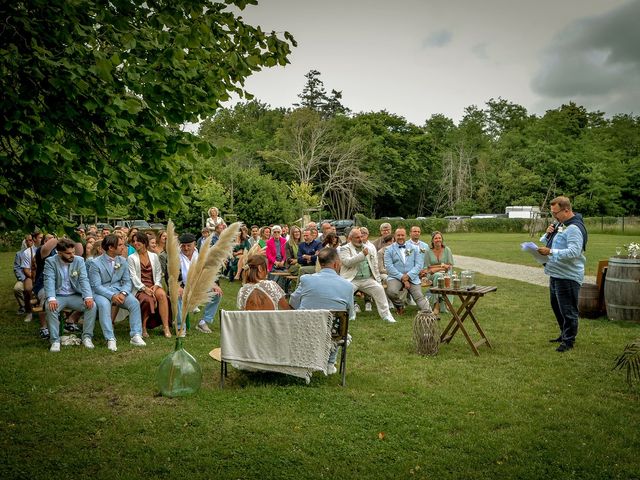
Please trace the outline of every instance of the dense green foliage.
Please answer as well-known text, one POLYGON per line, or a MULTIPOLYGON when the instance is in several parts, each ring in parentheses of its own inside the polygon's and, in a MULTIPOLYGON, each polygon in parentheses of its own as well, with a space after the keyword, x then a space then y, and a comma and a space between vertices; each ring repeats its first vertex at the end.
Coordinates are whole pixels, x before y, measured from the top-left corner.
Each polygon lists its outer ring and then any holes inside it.
POLYGON ((243 96, 243 79, 266 66, 285 65, 294 39, 285 31, 284 40, 245 23, 235 12, 254 0, 131 1, 61 0, 35 0, 27 2, 2 2, 0 9, 2 42, 0 48, 0 194, 2 201, 0 221, 7 226, 31 224, 54 227, 64 223, 64 216, 84 208, 101 216, 123 205, 133 217, 161 212, 169 214, 184 208, 194 180, 194 152, 211 155, 209 143, 179 129, 182 124, 213 115, 232 92, 243 96))
MULTIPOLYGON (((403 118, 384 111, 345 115, 337 112, 329 116, 317 99, 324 91, 317 71, 311 71, 302 96, 304 108, 282 111, 256 101, 221 110, 203 124, 200 133, 206 141, 231 147, 239 161, 233 163, 240 167, 245 163, 289 184, 307 184, 317 196, 326 215, 336 218, 362 213, 368 217, 393 216, 442 216, 450 214, 503 213, 508 205, 544 206, 556 195, 564 194, 572 198, 576 211, 589 216, 638 215, 640 208, 640 117, 618 115, 608 118, 601 112, 592 112, 572 103, 546 112, 543 116, 530 115, 525 108, 502 99, 490 99, 484 108, 469 107, 458 125, 443 115, 434 115, 421 126, 412 125, 403 118), (335 158, 348 158, 348 169, 335 158), (341 183, 337 179, 353 181, 341 183)), ((495 222, 477 222, 472 231, 489 231, 495 222)), ((512 223, 510 229, 522 227, 512 223)))

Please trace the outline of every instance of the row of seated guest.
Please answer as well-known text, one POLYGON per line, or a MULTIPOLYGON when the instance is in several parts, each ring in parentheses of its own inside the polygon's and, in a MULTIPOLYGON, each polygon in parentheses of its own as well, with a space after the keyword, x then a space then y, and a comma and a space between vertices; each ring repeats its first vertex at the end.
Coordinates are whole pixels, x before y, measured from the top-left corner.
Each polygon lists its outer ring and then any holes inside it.
MULTIPOLYGON (((155 230, 149 230, 144 232, 148 238, 149 242, 149 250, 157 254, 162 253, 166 247, 166 240, 167 236, 165 230, 153 231, 155 230)), ((80 240, 84 247, 84 258, 86 259, 91 257, 94 245, 101 243, 104 236, 102 233, 84 233, 84 229, 78 229, 80 240)), ((125 250, 124 255, 125 257, 135 252, 132 242, 133 235, 139 232, 138 228, 117 227, 113 230, 113 234, 125 240, 125 250)), ((103 231, 109 231, 106 227, 103 231)))
POLYGON ((67 307, 75 312, 70 317, 78 317, 84 313, 84 324, 82 330, 82 344, 88 348, 93 348, 93 330, 97 314, 108 348, 113 351, 117 350, 112 321, 112 305, 129 310, 131 345, 144 347, 140 301, 145 321, 157 312, 164 329, 165 336, 171 336, 168 328, 169 314, 168 299, 160 283, 161 269, 156 254, 147 250, 148 238, 146 234, 136 233, 133 238, 137 251, 126 260, 123 256, 125 249, 124 239, 117 235, 106 235, 100 244, 89 241, 92 255, 86 262, 82 257, 83 249, 81 244, 66 238, 59 239, 51 238, 35 250, 33 264, 37 273, 33 283, 35 292, 44 308, 41 318, 45 326, 41 328, 41 337, 49 338, 52 352, 60 351, 59 315, 67 307))

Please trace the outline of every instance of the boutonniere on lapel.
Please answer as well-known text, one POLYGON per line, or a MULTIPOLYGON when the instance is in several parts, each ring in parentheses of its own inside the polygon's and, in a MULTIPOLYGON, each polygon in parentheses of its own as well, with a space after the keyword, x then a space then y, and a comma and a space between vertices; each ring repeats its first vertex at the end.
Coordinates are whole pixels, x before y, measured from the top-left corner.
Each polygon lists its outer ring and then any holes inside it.
POLYGON ((419 249, 419 250, 421 254, 424 254, 426 251, 426 249, 422 248, 419 249))
POLYGON ((114 265, 114 270, 118 270, 122 265, 121 263, 116 262, 114 265))
POLYGON ((73 278, 77 278, 79 274, 80 273, 76 270, 72 272, 71 273, 71 277, 73 278))
POLYGON ((411 255, 413 252, 414 251, 410 248, 408 246, 405 250, 405 254, 407 257, 411 255))
POLYGON ((557 231, 558 233, 562 233, 566 228, 566 227, 563 223, 558 226, 557 231))

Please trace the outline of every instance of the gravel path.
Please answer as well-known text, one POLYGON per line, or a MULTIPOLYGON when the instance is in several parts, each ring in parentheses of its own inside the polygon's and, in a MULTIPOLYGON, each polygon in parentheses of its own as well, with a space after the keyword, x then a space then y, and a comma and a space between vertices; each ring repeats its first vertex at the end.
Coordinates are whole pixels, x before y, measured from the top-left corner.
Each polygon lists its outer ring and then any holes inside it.
MULTIPOLYGON (((505 263, 480 258, 455 255, 454 258, 456 267, 462 269, 475 271, 487 275, 494 276, 516 280, 542 286, 548 286, 549 282, 548 277, 545 275, 542 267, 536 267, 505 263)), ((585 276, 584 283, 595 283, 595 277, 591 276, 585 276)))

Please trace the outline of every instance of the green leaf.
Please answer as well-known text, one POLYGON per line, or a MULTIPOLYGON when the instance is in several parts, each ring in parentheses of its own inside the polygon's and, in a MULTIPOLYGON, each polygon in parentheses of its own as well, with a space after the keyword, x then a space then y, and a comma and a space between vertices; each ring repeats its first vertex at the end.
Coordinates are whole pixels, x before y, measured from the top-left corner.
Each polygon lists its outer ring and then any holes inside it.
POLYGON ((111 73, 113 66, 111 62, 103 58, 99 58, 96 62, 95 66, 96 72, 101 79, 107 82, 111 82, 113 79, 111 73))

